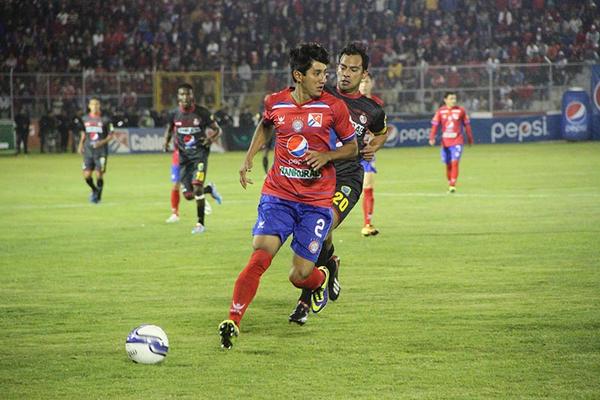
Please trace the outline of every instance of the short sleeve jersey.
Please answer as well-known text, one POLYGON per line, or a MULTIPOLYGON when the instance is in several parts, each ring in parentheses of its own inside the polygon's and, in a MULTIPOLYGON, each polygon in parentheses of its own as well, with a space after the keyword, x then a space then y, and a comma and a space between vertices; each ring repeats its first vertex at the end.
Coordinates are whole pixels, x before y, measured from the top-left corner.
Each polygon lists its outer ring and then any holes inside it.
POLYGON ((326 86, 325 91, 345 102, 349 110, 352 122, 355 128, 359 151, 357 158, 348 160, 337 160, 334 164, 338 174, 356 171, 362 168, 360 164, 361 159, 360 150, 365 147, 365 134, 369 131, 374 134, 383 134, 387 131, 386 119, 386 115, 382 107, 375 101, 359 93, 350 95, 340 93, 337 88, 330 86, 326 86))
POLYGON ((334 164, 328 163, 319 170, 314 170, 306 164, 305 157, 309 150, 324 152, 331 151, 330 134, 334 133, 340 142, 346 143, 355 139, 355 130, 350 120, 348 109, 344 102, 325 92, 320 97, 298 105, 292 97, 293 88, 289 88, 266 97, 264 104, 263 122, 264 126, 273 126, 275 141, 273 166, 269 171, 261 193, 297 202, 323 207, 331 208, 331 199, 335 190, 336 178, 334 164))
MULTIPOLYGON (((457 106, 450 108, 445 105, 437 110, 431 122, 433 128, 437 129, 438 125, 441 129, 442 135, 442 144, 445 148, 450 146, 464 144, 463 131, 463 126, 470 125, 470 121, 463 107, 457 106)), ((432 130, 432 136, 435 137, 435 130, 432 130)))
POLYGON ((207 108, 195 104, 190 110, 185 110, 179 107, 170 111, 168 118, 168 122, 175 135, 174 142, 175 147, 179 155, 180 162, 184 162, 191 159, 202 157, 206 152, 210 150, 210 144, 204 144, 206 137, 206 130, 214 121, 214 117, 207 108))
POLYGON ((96 155, 108 155, 108 144, 98 148, 94 148, 94 145, 101 140, 105 139, 113 129, 112 125, 107 118, 100 115, 95 115, 89 114, 82 117, 83 127, 85 136, 84 149, 84 156, 89 157, 96 155))

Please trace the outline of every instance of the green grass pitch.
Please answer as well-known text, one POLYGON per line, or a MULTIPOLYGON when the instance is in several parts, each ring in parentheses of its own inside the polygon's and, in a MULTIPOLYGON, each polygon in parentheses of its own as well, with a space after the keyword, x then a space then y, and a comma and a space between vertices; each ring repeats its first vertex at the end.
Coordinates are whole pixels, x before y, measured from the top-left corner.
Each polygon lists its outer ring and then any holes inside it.
POLYGON ((0 361, 0 399, 162 399, 167 398, 218 399, 595 399, 600 398, 600 143, 554 143, 475 146, 464 151, 457 194, 448 196, 438 148, 385 149, 379 153, 374 224, 382 231, 377 238, 361 238, 362 212, 359 204, 335 235, 336 252, 341 258, 342 296, 302 327, 287 324, 299 291, 286 280, 292 255, 286 243, 261 281, 258 294, 242 322, 241 335, 231 351, 220 350, 216 326, 227 316, 234 281, 251 253, 251 232, 263 175, 258 155, 251 175, 257 182, 246 192, 239 185, 237 173, 243 153, 212 154, 207 177, 216 182, 225 199, 221 207, 212 202, 213 214, 207 217, 207 233, 192 237, 195 207, 182 200, 180 222, 171 226, 164 223, 169 214, 169 155, 110 156, 102 205, 88 204, 89 192, 80 174, 81 157, 74 155, 36 155, 0 158, 0 325, 3 334, 0 361), (163 364, 152 366, 136 365, 127 359, 123 344, 128 331, 142 323, 158 324, 168 333, 172 348, 163 364))

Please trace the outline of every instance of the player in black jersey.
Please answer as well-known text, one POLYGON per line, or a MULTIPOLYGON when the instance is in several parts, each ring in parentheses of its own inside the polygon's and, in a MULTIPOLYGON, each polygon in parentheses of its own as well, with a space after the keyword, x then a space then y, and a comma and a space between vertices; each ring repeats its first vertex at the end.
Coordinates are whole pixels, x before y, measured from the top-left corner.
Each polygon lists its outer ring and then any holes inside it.
POLYGON ((92 98, 88 104, 90 113, 82 118, 83 125, 80 134, 80 139, 78 148, 78 152, 83 155, 83 176, 87 184, 92 190, 90 197, 90 202, 98 204, 101 200, 102 193, 104 186, 104 175, 106 171, 108 152, 108 144, 113 138, 113 127, 107 118, 101 115, 101 104, 98 98, 92 98), (92 173, 94 169, 96 173, 96 183, 93 182, 92 173))
POLYGON ((205 193, 209 193, 220 205, 221 199, 212 183, 204 187, 211 144, 221 135, 221 129, 208 109, 195 103, 192 85, 185 83, 178 85, 177 93, 178 107, 169 113, 165 133, 164 151, 168 151, 169 143, 174 133, 176 135, 175 144, 179 153, 179 180, 183 188, 183 195, 188 200, 196 199, 197 209, 197 222, 192 230, 192 234, 198 234, 204 232, 205 228, 204 218, 205 212, 205 193))
MULTIPOLYGON (((375 152, 385 143, 387 130, 385 113, 381 106, 373 100, 362 95, 359 90, 360 82, 368 73, 369 58, 364 47, 357 43, 350 43, 340 53, 336 72, 337 76, 336 87, 325 86, 325 90, 344 101, 348 107, 353 124, 355 128, 359 147, 359 155, 355 159, 335 161, 334 165, 336 169, 336 191, 332 200, 334 212, 333 225, 323 245, 316 264, 320 266, 327 266, 330 272, 329 291, 329 298, 333 301, 337 300, 341 289, 338 277, 339 267, 339 258, 335 256, 332 236, 333 230, 339 226, 359 200, 362 190, 364 175, 364 171, 360 161, 373 159, 375 152), (368 143, 364 142, 368 134, 372 138, 368 143)), ((306 322, 311 301, 310 292, 303 290, 295 309, 289 317, 289 321, 302 325, 306 322)))

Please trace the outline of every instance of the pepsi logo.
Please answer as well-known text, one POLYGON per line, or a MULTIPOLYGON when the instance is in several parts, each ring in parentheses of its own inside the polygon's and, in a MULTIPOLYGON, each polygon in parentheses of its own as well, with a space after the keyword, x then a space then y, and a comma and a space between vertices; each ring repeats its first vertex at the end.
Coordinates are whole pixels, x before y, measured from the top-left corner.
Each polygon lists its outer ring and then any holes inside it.
POLYGON ((289 153, 295 157, 302 157, 307 152, 308 148, 308 143, 305 137, 301 135, 294 135, 289 138, 286 145, 289 153))
POLYGON ((99 134, 96 132, 92 132, 90 135, 90 140, 95 141, 99 139, 99 134))
POLYGON ((595 87, 593 91, 593 98, 595 106, 598 111, 600 111, 600 82, 598 82, 595 87))
POLYGON ((190 143, 193 139, 193 136, 191 135, 184 135, 183 138, 184 143, 186 144, 190 143))
POLYGON ((586 116, 586 112, 585 105, 578 101, 571 101, 566 107, 565 112, 565 116, 568 122, 573 123, 579 123, 583 122, 586 116))

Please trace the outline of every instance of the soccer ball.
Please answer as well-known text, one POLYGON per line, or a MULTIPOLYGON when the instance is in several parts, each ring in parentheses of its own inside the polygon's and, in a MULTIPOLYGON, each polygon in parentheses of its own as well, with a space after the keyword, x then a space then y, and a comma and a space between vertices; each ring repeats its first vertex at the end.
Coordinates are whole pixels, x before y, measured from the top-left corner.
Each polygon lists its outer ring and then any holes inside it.
POLYGON ((146 324, 135 328, 129 334, 126 339, 125 349, 129 358, 135 363, 148 364, 155 364, 163 361, 166 356, 169 349, 169 343, 168 338, 163 329, 155 325, 146 324))

